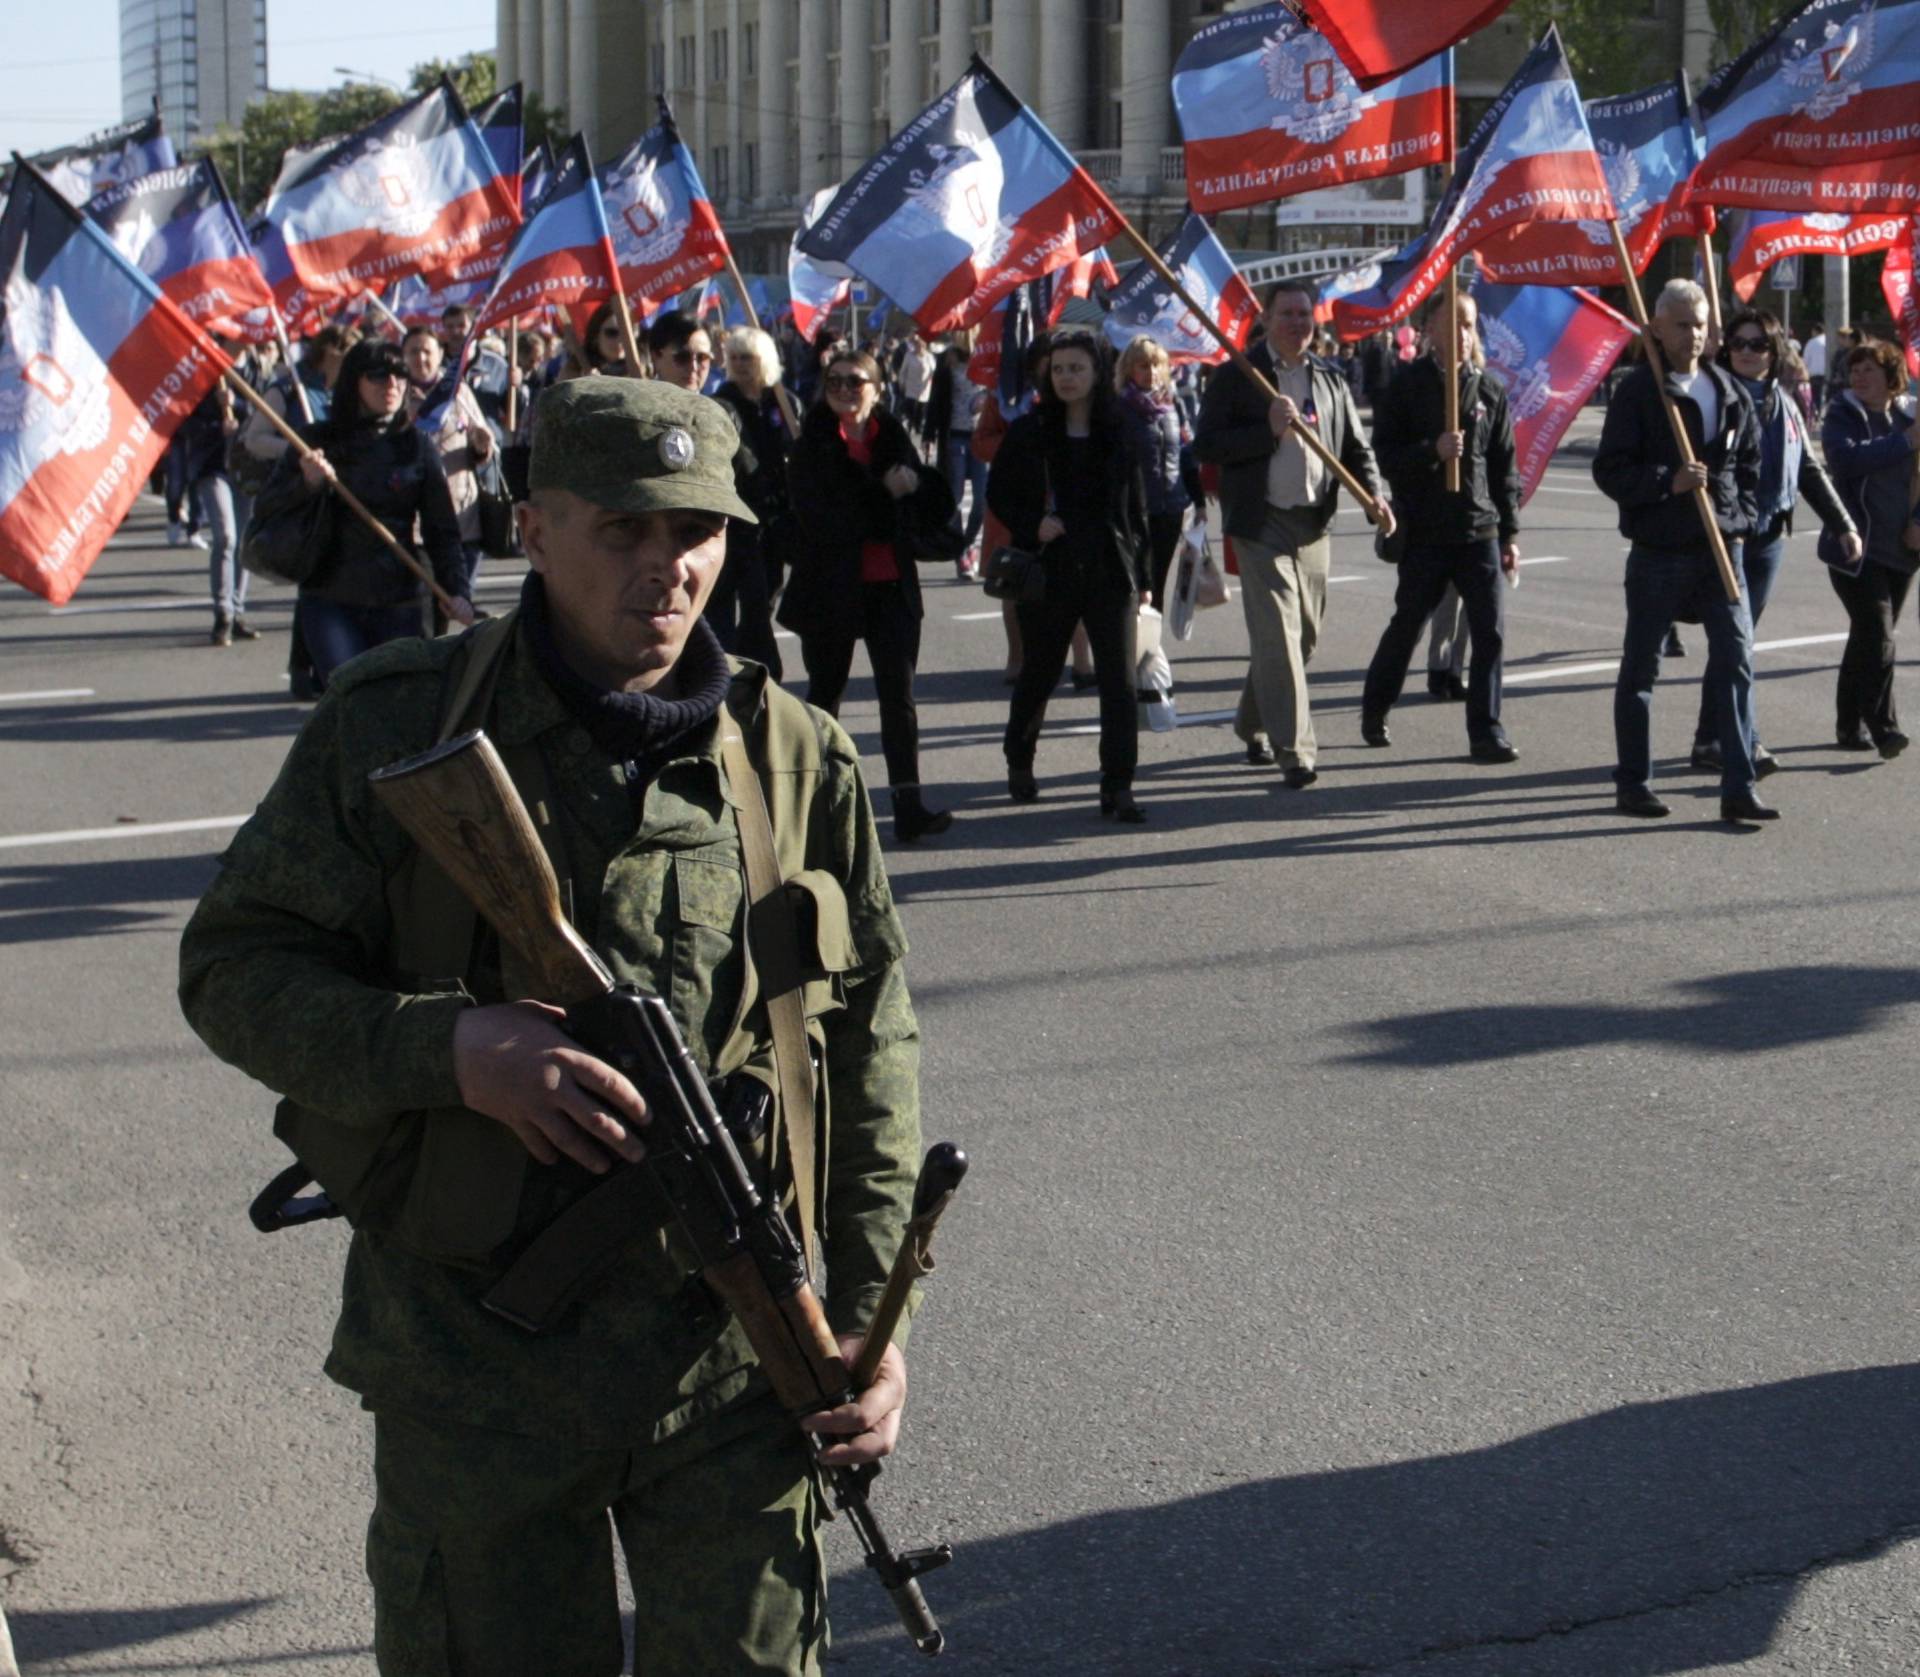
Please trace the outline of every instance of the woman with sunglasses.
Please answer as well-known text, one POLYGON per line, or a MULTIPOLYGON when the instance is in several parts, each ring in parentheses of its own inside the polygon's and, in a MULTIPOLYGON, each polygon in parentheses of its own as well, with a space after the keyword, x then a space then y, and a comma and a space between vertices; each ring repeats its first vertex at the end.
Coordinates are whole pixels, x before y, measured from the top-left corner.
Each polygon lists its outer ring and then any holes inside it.
POLYGON ((905 503, 922 488, 918 449, 900 420, 880 405, 881 371, 871 354, 842 347, 825 365, 821 396, 808 411, 789 461, 789 490, 796 525, 792 572, 777 618, 798 635, 809 682, 806 701, 835 716, 850 675, 854 646, 864 639, 879 704, 882 745, 890 786, 894 834, 903 843, 947 831, 953 817, 925 805, 920 788, 917 715, 913 687, 924 610, 913 557, 904 537, 905 503))
POLYGON ((591 315, 581 349, 589 369, 607 376, 647 377, 649 368, 631 366, 627 358, 625 335, 615 304, 609 300, 599 305, 591 315))
POLYGON ((1077 622, 1086 624, 1100 699, 1100 814, 1131 825, 1146 820, 1130 792, 1138 755, 1138 714, 1129 632, 1140 605, 1151 599, 1150 546, 1145 490, 1119 398, 1105 377, 1102 343, 1085 329, 1069 328, 1052 335, 1046 375, 1035 409, 1015 422, 993 458, 986 500, 1017 548, 1040 556, 1044 574, 1044 597, 1017 606, 1024 652, 1004 741, 1010 797, 1028 803, 1039 796, 1033 761, 1048 699, 1061 674, 1077 622))
POLYGON ((465 625, 475 620, 466 592, 466 558, 443 464, 431 440, 413 426, 406 411, 408 370, 397 346, 369 338, 349 348, 339 370, 328 417, 305 429, 315 455, 284 454, 254 509, 254 528, 280 518, 313 520, 308 539, 319 548, 313 568, 299 589, 295 621, 321 687, 337 667, 380 643, 423 634, 424 585, 370 528, 329 493, 334 481, 351 491, 403 547, 417 555, 422 547, 439 587, 453 599, 452 618, 465 625), (327 497, 317 512, 314 498, 327 497))
MULTIPOLYGON (((1731 316, 1724 329, 1719 360, 1751 398, 1759 424, 1762 449, 1761 479, 1756 492, 1757 519, 1753 534, 1732 543, 1732 557, 1756 630, 1783 560, 1797 502, 1803 494, 1827 530, 1855 557, 1860 547, 1854 523, 1828 475, 1811 448, 1802 411, 1781 382, 1789 353, 1784 331, 1772 314, 1747 306, 1731 316)), ((1694 768, 1718 774, 1722 765, 1717 722, 1704 680, 1701 704, 1690 761, 1694 768)), ((1757 777, 1773 774, 1778 764, 1759 741, 1756 704, 1755 738, 1750 742, 1757 777)))

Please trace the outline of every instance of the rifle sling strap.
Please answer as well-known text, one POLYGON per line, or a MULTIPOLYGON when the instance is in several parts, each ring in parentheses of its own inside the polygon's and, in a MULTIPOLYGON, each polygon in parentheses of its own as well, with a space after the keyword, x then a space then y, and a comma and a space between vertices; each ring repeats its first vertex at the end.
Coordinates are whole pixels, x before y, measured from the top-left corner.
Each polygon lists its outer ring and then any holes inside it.
MULTIPOLYGON (((749 903, 747 914, 748 954, 768 1009, 783 1132, 795 1183, 802 1238, 811 1270, 815 1261, 818 1151, 812 1068, 805 1029, 797 924, 778 863, 762 784, 731 711, 723 708, 720 718, 722 759, 736 806, 749 903)), ((528 1245, 483 1298, 484 1308, 531 1332, 541 1332, 589 1279, 616 1256, 648 1209, 650 1186, 644 1170, 618 1170, 555 1218, 528 1245)))
POLYGON ((797 921, 778 860, 764 789, 732 710, 723 706, 720 716, 720 741, 728 785, 734 799, 749 902, 746 918, 748 957, 756 973, 768 1013, 781 1124, 794 1183, 802 1244, 810 1272, 818 1275, 817 1215, 818 1189, 817 1109, 802 997, 797 921))

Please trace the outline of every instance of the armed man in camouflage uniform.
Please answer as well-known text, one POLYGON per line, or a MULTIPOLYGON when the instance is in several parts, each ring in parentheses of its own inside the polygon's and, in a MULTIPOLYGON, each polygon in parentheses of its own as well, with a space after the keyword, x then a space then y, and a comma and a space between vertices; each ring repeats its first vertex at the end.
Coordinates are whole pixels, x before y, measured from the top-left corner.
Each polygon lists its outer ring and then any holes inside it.
MULTIPOLYGON (((191 1025, 217 1053, 284 1096, 275 1127, 355 1222, 328 1372, 374 1412, 376 1501, 367 1546, 379 1669, 391 1677, 601 1677, 623 1668, 608 1511, 634 1581, 639 1669, 658 1674, 818 1671, 826 1634, 820 1510, 805 1439, 769 1395, 742 1332, 692 1271, 656 1195, 615 1257, 537 1338, 485 1311, 479 1302, 531 1239, 616 1162, 643 1151, 645 1108, 626 1077, 573 1045, 499 945, 369 792, 367 773, 423 750, 453 726, 486 725, 556 861, 570 918, 616 976, 666 998, 703 1072, 776 1086, 768 1011, 746 949, 740 834, 718 742, 723 706, 739 723, 768 794, 781 874, 808 898, 798 955, 808 1032, 831 1096, 818 1224, 830 1264, 825 1304, 850 1362, 880 1293, 907 1214, 918 1153, 917 1032, 901 968, 905 949, 854 748, 837 724, 723 653, 700 617, 724 557, 726 518, 752 518, 733 490, 734 428, 715 402, 661 383, 591 379, 556 386, 538 404, 523 531, 533 569, 511 627, 379 648, 339 672, 186 930, 181 998, 191 1025), (492 688, 451 716, 482 642, 493 645, 492 688)), ((860 1401, 807 1419, 833 1464, 873 1460, 893 1450, 907 1387, 897 1345, 860 1401)), ((752 1149, 791 1193, 780 1113, 752 1149)))

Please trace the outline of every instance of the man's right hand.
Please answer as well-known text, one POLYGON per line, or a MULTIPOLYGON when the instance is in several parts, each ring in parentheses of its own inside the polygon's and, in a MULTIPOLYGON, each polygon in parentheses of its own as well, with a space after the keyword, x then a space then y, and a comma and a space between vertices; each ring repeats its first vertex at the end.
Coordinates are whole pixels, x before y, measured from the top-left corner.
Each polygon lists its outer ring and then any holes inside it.
POLYGON ((1453 461, 1462 458, 1464 451, 1464 433, 1460 431, 1441 432, 1435 439, 1436 456, 1443 462, 1453 461))
POLYGON ((1269 409, 1269 420, 1270 428, 1276 438, 1283 437, 1298 416, 1298 407, 1289 397, 1280 396, 1271 403, 1269 409))
POLYGON ((318 489, 335 481, 335 473, 330 461, 321 453, 309 452, 300 456, 300 472, 309 488, 318 489))
POLYGON ((598 1174, 612 1167, 608 1151, 635 1162, 646 1153, 636 1131, 649 1120, 639 1091, 620 1073, 584 1050, 560 1029, 563 1011, 538 1002, 526 1001, 467 1009, 455 1024, 454 1071, 464 1105, 509 1127, 537 1162, 551 1165, 563 1154, 598 1174))
POLYGON ((1707 466, 1697 460, 1689 464, 1675 468, 1670 481, 1670 493, 1676 496, 1691 494, 1697 489, 1707 488, 1709 481, 1707 466))

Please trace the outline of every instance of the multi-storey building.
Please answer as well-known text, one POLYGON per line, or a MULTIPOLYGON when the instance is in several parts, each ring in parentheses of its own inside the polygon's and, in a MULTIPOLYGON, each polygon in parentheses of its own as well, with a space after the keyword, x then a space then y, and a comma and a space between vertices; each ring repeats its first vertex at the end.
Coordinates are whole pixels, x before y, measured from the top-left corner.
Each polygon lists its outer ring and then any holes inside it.
POLYGON ((210 136, 222 122, 238 126, 248 102, 267 92, 266 0, 119 0, 122 115, 129 119, 146 115, 155 99, 178 148, 210 136))
MULTIPOLYGON (((1185 212, 1184 167, 1169 91, 1173 65, 1197 26, 1237 6, 1224 0, 621 0, 496 0, 501 80, 521 80, 586 134, 597 160, 615 155, 654 122, 656 94, 667 97, 745 268, 779 272, 801 207, 816 189, 843 180, 981 54, 1103 183, 1142 232, 1157 239, 1185 212)), ((1407 230, 1389 226, 1276 228, 1271 207, 1227 216, 1221 236, 1238 248, 1290 248, 1318 243, 1399 242, 1407 230)), ((1461 52, 1458 82, 1468 113, 1499 90, 1528 45, 1521 25, 1507 17, 1476 37, 1461 52)), ((1679 63, 1693 13, 1705 14, 1706 0, 1622 0, 1622 28, 1641 32, 1679 63)))

